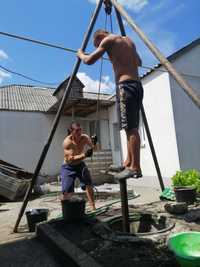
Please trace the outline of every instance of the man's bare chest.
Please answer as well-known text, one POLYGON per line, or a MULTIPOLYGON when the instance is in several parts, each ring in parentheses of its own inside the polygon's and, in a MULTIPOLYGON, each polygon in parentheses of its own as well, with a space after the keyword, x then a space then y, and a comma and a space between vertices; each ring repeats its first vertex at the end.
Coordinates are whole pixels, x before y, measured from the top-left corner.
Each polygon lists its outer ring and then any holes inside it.
POLYGON ((73 150, 74 154, 79 154, 83 152, 85 144, 86 143, 82 141, 78 143, 72 142, 70 145, 70 149, 73 150))

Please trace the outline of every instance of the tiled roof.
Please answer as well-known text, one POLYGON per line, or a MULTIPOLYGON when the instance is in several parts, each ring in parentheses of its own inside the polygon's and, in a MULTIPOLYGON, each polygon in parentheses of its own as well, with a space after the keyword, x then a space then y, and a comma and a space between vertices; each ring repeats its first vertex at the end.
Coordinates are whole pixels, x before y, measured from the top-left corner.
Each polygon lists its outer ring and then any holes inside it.
POLYGON ((57 102, 57 101, 56 97, 52 96, 53 93, 55 89, 37 87, 29 85, 7 85, 9 86, 4 86, 0 87, 0 110, 31 111, 44 112, 48 110, 51 106, 57 102))

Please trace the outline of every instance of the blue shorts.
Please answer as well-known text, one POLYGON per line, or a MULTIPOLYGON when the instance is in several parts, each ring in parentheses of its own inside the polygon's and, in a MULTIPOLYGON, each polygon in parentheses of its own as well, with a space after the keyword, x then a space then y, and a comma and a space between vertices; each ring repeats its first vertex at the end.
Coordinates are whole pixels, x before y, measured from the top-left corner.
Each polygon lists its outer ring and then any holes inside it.
POLYGON ((85 163, 83 162, 81 162, 81 163, 77 165, 63 164, 61 167, 61 178, 62 192, 65 193, 63 192, 69 193, 74 192, 74 183, 76 178, 78 178, 80 181, 81 187, 84 191, 87 185, 92 185, 92 182, 90 173, 85 163))
POLYGON ((119 82, 117 85, 117 89, 116 91, 118 114, 120 125, 120 129, 128 130, 132 130, 134 128, 138 128, 139 124, 139 112, 141 108, 142 104, 143 96, 143 89, 142 85, 140 81, 132 80, 126 80, 128 81, 119 82))

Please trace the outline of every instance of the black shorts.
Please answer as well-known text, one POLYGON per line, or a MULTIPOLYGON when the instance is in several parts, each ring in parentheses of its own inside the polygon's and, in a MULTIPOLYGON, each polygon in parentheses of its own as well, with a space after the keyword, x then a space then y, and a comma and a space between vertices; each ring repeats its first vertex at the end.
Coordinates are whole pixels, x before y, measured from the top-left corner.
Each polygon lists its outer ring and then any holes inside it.
POLYGON ((143 89, 142 85, 140 81, 132 80, 126 80, 128 81, 119 82, 117 85, 116 93, 117 99, 117 105, 119 121, 120 125, 120 129, 129 130, 133 129, 134 128, 138 128, 139 124, 139 112, 141 108, 143 96, 143 89))

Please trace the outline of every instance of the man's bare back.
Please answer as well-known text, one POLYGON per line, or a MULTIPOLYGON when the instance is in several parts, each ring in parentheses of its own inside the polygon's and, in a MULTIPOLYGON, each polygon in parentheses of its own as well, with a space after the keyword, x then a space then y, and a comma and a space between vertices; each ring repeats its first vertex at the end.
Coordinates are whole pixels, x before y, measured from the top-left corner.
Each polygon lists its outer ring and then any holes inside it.
POLYGON ((115 77, 117 82, 121 82, 127 80, 139 80, 138 73, 138 66, 140 63, 140 59, 136 51, 135 46, 132 41, 128 37, 124 37, 110 34, 109 36, 102 41, 102 45, 108 48, 106 50, 113 65, 113 68, 115 73, 115 77))
POLYGON ((112 64, 115 75, 115 79, 117 83, 128 80, 139 80, 138 71, 138 66, 141 66, 141 59, 137 53, 136 48, 134 44, 130 38, 112 34, 110 34, 103 32, 98 36, 94 37, 94 45, 98 48, 94 52, 89 55, 84 54, 82 50, 78 50, 77 55, 83 60, 85 64, 93 64, 106 52, 107 52, 112 64))
POLYGON ((93 64, 107 52, 114 69, 116 84, 117 85, 116 90, 118 111, 120 128, 126 130, 127 140, 127 157, 124 163, 125 170, 116 177, 118 179, 124 179, 132 177, 134 178, 138 178, 142 177, 140 165, 140 138, 138 130, 139 124, 139 112, 142 106, 143 92, 143 88, 138 75, 138 66, 141 66, 142 62, 136 50, 135 45, 129 37, 127 37, 111 34, 105 30, 99 29, 93 34, 93 42, 96 50, 88 55, 84 53, 81 49, 78 50, 77 55, 84 63, 89 65, 93 64))

